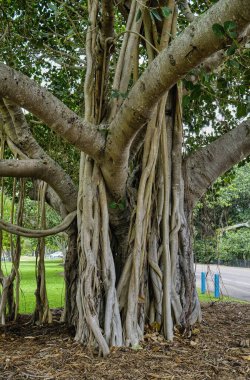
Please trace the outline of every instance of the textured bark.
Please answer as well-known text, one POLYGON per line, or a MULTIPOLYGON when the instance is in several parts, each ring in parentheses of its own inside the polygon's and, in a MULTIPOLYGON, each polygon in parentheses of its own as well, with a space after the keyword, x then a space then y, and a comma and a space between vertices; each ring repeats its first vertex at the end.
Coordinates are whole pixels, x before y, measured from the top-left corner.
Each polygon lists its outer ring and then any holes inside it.
POLYGON ((124 163, 128 161, 129 148, 138 130, 146 123, 152 112, 157 102, 164 94, 169 89, 179 80, 185 76, 188 72, 214 53, 227 45, 228 41, 217 37, 213 32, 212 27, 214 23, 222 24, 226 21, 234 19, 237 25, 238 33, 242 32, 248 25, 250 21, 250 11, 248 0, 225 0, 217 3, 204 14, 198 18, 192 23, 177 37, 174 40, 169 47, 163 50, 152 62, 134 85, 119 111, 110 125, 106 148, 105 160, 102 166, 102 170, 107 183, 109 187, 118 198, 124 196, 124 189, 127 178, 127 167, 124 163))
MULTIPOLYGON (((7 137, 7 142, 12 152, 18 155, 19 159, 40 159, 47 163, 53 172, 54 181, 57 182, 57 191, 59 191, 59 195, 63 200, 64 206, 68 212, 74 211, 76 208, 77 190, 71 179, 59 165, 42 149, 34 138, 31 132, 25 117, 21 108, 9 100, 0 99, 0 111, 2 118, 2 122, 3 130, 7 137)), ((62 216, 64 216, 65 212, 62 212, 62 216)), ((49 189, 47 193, 51 193, 49 189)))
POLYGON ((68 233, 68 247, 65 259, 64 266, 65 291, 65 301, 63 319, 66 322, 71 326, 77 326, 78 317, 78 311, 76 302, 76 298, 78 277, 78 262, 77 239, 77 231, 76 224, 72 225, 70 230, 68 233))

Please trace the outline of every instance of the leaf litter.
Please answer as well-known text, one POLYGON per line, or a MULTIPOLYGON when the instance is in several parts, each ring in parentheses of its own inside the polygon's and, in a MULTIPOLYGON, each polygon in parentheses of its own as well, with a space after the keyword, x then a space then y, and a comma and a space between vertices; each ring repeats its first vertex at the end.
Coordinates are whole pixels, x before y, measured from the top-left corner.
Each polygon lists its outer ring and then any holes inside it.
POLYGON ((144 341, 134 348, 120 347, 122 348, 113 347, 109 356, 105 359, 93 354, 74 340, 74 331, 70 330, 64 324, 58 323, 58 312, 54 314, 54 324, 47 326, 36 326, 29 323, 29 316, 22 316, 18 322, 0 327, 0 379, 9 380, 39 379, 48 380, 71 380, 86 379, 90 380, 107 379, 119 380, 128 379, 138 380, 142 379, 151 380, 158 379, 181 380, 188 379, 203 380, 207 379, 226 380, 236 379, 241 380, 250 379, 250 350, 249 346, 250 332, 250 304, 220 303, 202 304, 203 320, 201 324, 194 327, 191 334, 184 336, 176 329, 173 342, 167 342, 160 334, 157 326, 148 326, 145 332, 144 341))

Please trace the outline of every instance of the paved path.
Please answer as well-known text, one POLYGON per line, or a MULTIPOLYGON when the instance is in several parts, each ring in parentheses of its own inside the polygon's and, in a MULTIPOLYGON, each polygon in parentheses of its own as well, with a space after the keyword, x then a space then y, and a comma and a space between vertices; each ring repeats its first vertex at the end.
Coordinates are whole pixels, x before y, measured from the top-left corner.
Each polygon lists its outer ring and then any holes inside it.
POLYGON ((208 270, 207 281, 207 288, 213 293, 214 289, 213 280, 215 272, 221 274, 220 283, 220 289, 222 294, 248 301, 250 302, 250 268, 229 267, 225 266, 209 265, 209 267, 204 264, 196 264, 196 273, 197 285, 200 289, 201 285, 200 273, 208 270))

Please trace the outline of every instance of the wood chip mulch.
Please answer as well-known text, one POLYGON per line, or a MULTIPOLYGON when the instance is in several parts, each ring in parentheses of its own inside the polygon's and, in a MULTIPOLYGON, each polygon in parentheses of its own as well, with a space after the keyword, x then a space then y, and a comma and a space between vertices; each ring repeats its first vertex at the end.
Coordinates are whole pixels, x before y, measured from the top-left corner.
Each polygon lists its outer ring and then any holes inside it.
POLYGON ((173 343, 165 341, 162 336, 152 330, 147 331, 143 342, 136 349, 122 348, 114 348, 108 358, 105 359, 94 355, 74 341, 72 333, 63 325, 55 321, 53 325, 43 327, 33 326, 27 323, 27 319, 22 318, 19 323, 0 328, 0 379, 9 380, 29 379, 62 380, 131 379, 136 380, 145 379, 152 380, 156 379, 183 380, 193 379, 198 380, 212 379, 221 380, 235 379, 240 380, 250 379, 250 304, 219 303, 203 304, 203 321, 200 326, 196 326, 191 337, 182 337, 177 331, 173 343))

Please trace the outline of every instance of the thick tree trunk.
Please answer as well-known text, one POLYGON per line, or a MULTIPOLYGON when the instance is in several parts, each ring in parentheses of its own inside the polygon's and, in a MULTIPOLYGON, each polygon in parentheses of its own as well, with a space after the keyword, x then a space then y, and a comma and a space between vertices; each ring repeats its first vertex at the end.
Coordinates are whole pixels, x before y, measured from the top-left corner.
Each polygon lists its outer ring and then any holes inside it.
POLYGON ((110 200, 100 169, 92 160, 83 154, 80 171, 80 188, 78 198, 78 234, 79 274, 77 290, 78 317, 76 339, 84 344, 99 348, 105 356, 112 345, 136 345, 143 336, 145 324, 156 322, 166 339, 173 339, 173 328, 177 325, 184 331, 189 331, 191 327, 200 317, 200 308, 195 286, 192 244, 191 210, 185 197, 182 169, 182 127, 179 91, 176 87, 159 103, 148 125, 142 150, 138 152, 132 164, 140 169, 131 172, 127 187, 127 200, 110 200))

